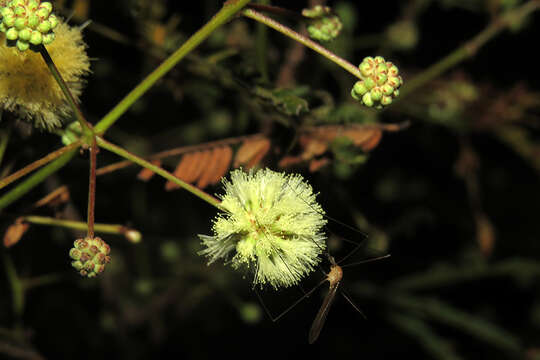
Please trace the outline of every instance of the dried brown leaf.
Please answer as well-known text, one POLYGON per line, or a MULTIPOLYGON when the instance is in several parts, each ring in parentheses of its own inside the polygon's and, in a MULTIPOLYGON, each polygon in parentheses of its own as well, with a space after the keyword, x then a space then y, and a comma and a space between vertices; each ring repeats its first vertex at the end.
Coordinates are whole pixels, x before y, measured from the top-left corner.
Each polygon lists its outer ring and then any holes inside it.
MULTIPOLYGON (((140 180, 145 181, 145 182, 150 180, 155 174, 152 170, 145 168, 144 168, 138 173, 137 178, 140 180)), ((162 164, 160 160, 154 160, 150 161, 152 164, 159 167, 162 164)))
POLYGON ((219 166, 217 166, 214 172, 215 176, 210 179, 209 183, 214 184, 218 183, 225 174, 229 168, 232 161, 233 153, 232 149, 228 146, 223 146, 225 147, 221 147, 220 154, 220 159, 219 166))
POLYGON ((203 173, 204 168, 207 166, 211 158, 212 151, 210 150, 200 151, 198 158, 194 162, 190 172, 185 174, 184 181, 191 183, 197 180, 203 173))
POLYGON ((268 138, 261 138, 263 139, 251 140, 245 141, 242 145, 237 151, 234 163, 234 167, 238 167, 242 165, 249 169, 259 163, 262 159, 267 153, 270 149, 271 144, 268 138))
POLYGON ((310 162, 309 167, 309 171, 312 172, 316 172, 320 170, 323 167, 330 163, 330 159, 326 157, 322 157, 324 158, 316 159, 312 159, 310 162))
POLYGON ((9 226, 4 235, 3 243, 6 248, 8 248, 14 245, 19 242, 22 237, 29 227, 28 223, 23 222, 22 218, 18 218, 13 224, 9 226))
POLYGON ((491 255, 495 244, 496 239, 495 230, 493 225, 488 217, 484 214, 478 214, 476 217, 476 239, 479 247, 483 255, 487 257, 491 255))
POLYGON ((211 152, 209 160, 204 169, 204 170, 199 178, 196 186, 200 188, 204 188, 209 185, 211 180, 218 176, 220 177, 224 174, 216 174, 216 170, 218 170, 220 164, 222 151, 222 147, 215 147, 211 152))
POLYGON ((36 202, 33 207, 36 208, 41 207, 47 205, 51 207, 57 206, 66 203, 70 198, 70 194, 69 190, 67 186, 61 186, 44 197, 36 202))
POLYGON ((322 166, 326 165, 329 160, 325 160, 320 163, 316 161, 311 164, 311 161, 327 152, 332 141, 339 137, 348 137, 356 147, 360 147, 363 151, 368 152, 375 148, 380 142, 384 131, 393 132, 398 131, 408 126, 407 122, 400 124, 381 124, 347 125, 332 125, 304 128, 299 135, 299 140, 300 152, 298 156, 290 155, 282 159, 279 163, 280 167, 285 167, 295 165, 302 161, 310 161, 310 168, 318 170, 322 166))
MULTIPOLYGON (((198 153, 199 152, 195 152, 191 153, 188 153, 183 156, 182 157, 179 163, 172 174, 181 179, 181 175, 185 173, 192 165, 193 161, 196 157, 198 153)), ((179 186, 171 181, 167 181, 165 185, 165 190, 169 191, 175 189, 179 188, 179 186)))

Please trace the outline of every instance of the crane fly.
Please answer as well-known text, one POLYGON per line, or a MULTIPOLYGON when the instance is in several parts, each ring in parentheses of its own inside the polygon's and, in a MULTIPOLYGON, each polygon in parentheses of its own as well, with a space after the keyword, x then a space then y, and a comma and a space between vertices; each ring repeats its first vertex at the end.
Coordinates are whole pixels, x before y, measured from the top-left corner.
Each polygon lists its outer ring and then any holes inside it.
MULTIPOLYGON (((329 281, 329 290, 323 301, 323 302, 310 328, 308 340, 310 344, 313 344, 318 338, 326 320, 329 311, 335 299, 335 297, 339 289, 341 294, 351 306, 365 318, 365 316, 361 310, 357 307, 351 299, 340 286, 343 276, 343 271, 342 267, 338 265, 333 257, 328 254, 328 259, 331 265, 330 270, 324 279, 311 291, 306 295, 309 295, 326 281, 329 281)), ((365 263, 387 258, 390 257, 390 253, 386 255, 372 258, 343 266, 351 266, 365 263)), ((349 257, 354 251, 341 260, 342 261, 349 257)))
MULTIPOLYGON (((302 301, 313 293, 328 280, 329 283, 329 290, 325 297, 321 306, 311 326, 308 337, 308 341, 311 345, 317 340, 326 321, 328 313, 334 301, 339 289, 341 294, 353 308, 365 318, 363 313, 354 303, 351 299, 340 286, 343 276, 343 267, 358 265, 390 257, 390 254, 380 256, 341 266, 339 264, 354 254, 359 249, 361 244, 349 240, 357 245, 353 250, 338 262, 326 251, 324 251, 330 264, 330 269, 328 273, 323 272, 326 277, 307 293, 301 289, 304 294, 296 301, 275 318, 271 314, 269 310, 266 306, 261 296, 254 287, 252 288, 255 292, 266 313, 270 317, 273 322, 277 321, 291 310, 302 301)), ((325 214, 321 214, 325 217, 349 229, 359 233, 366 239, 368 234, 366 234, 356 228, 331 217, 325 214)), ((298 196, 303 202, 308 202, 300 196, 298 196)), ((259 270, 256 268, 255 273, 259 270)), ((288 186, 293 191, 295 190, 288 186)))

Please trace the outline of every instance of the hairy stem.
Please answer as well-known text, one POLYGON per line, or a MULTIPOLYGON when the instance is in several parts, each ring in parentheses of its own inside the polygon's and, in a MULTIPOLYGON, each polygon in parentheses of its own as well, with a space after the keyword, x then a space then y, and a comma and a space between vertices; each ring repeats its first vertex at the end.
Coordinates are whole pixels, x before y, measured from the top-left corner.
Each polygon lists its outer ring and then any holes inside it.
POLYGON ((299 42, 315 51, 343 68, 358 78, 362 79, 362 76, 357 66, 354 65, 322 46, 318 43, 282 24, 250 8, 242 10, 242 14, 247 17, 262 23, 287 36, 299 42))
POLYGON ((97 153, 99 150, 94 137, 92 145, 89 150, 90 152, 90 166, 89 183, 88 206, 87 220, 88 228, 87 236, 93 239, 94 235, 94 222, 95 206, 96 184, 96 171, 97 153))

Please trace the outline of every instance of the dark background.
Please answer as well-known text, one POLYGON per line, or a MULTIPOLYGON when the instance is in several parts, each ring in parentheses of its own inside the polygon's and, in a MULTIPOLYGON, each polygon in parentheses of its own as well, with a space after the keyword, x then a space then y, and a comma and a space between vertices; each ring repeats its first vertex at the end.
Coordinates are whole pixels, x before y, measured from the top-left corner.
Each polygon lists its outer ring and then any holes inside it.
MULTIPOLYGON (((344 239, 362 243, 363 247, 348 263, 391 252, 390 259, 344 269, 343 286, 368 318, 364 319, 339 295, 317 342, 308 346, 306 336, 327 288, 327 284, 275 323, 268 319, 251 288, 250 277, 218 262, 207 268, 205 259, 196 255, 200 248, 197 234, 209 234, 217 210, 184 191, 165 192, 163 180, 156 177, 146 184, 136 180, 137 169, 133 167, 97 178, 97 222, 127 224, 143 232, 143 242, 135 245, 115 236, 102 237, 112 246, 112 260, 104 274, 95 279, 81 279, 69 265, 68 251, 77 235, 67 230, 33 226, 15 247, 1 250, 12 260, 20 278, 31 279, 53 273, 55 281, 28 290, 23 315, 13 314, 10 283, 0 274, 0 357, 17 358, 16 353, 5 349, 26 349, 27 354, 53 359, 70 358, 241 358, 292 357, 386 359, 405 355, 422 359, 532 359, 540 357, 539 242, 540 186, 539 177, 539 67, 535 47, 539 36, 538 13, 513 30, 500 33, 471 57, 382 112, 366 112, 348 96, 353 76, 308 50, 295 73, 296 86, 307 85, 310 110, 322 105, 313 91, 324 90, 333 98, 336 110, 327 122, 411 123, 401 132, 385 134, 379 146, 355 164, 340 162, 338 153, 329 153, 330 165, 313 174, 304 165, 284 171, 302 173, 312 184, 327 214, 368 234, 356 233, 335 222, 329 221, 330 251, 339 260, 355 247, 344 239), (462 80, 478 91, 474 101, 458 100, 459 108, 442 121, 427 110, 431 104, 448 111, 446 100, 455 92, 435 100, 433 96, 462 80), (509 129, 522 129, 528 136, 527 156, 502 136, 509 129), (498 98, 507 112, 491 113, 498 98), (473 157, 472 166, 464 166, 464 152, 473 157), (335 114, 348 105, 348 117, 335 114), (244 315, 254 307, 258 317, 244 315), (523 97, 537 99, 524 105, 523 97)), ((269 82, 262 81, 254 60, 256 26, 250 19, 237 19, 224 27, 194 52, 201 58, 235 46, 239 53, 219 64, 222 73, 232 73, 238 83, 232 87, 193 71, 194 59, 186 59, 136 103, 107 134, 107 138, 139 154, 265 131, 273 141, 273 153, 260 164, 277 170, 278 150, 294 139, 294 129, 275 122, 274 111, 246 104, 255 85, 272 88, 292 40, 268 29, 269 82)), ((88 19, 123 34, 129 43, 120 43, 90 26, 84 31, 93 70, 81 99, 83 111, 94 124, 163 60, 151 50, 172 51, 207 21, 222 6, 220 1, 119 1, 89 1, 88 19), (177 16, 180 22, 167 33, 167 44, 153 44, 151 26, 168 23, 177 16)), ((327 2, 349 19, 343 37, 329 46, 356 65, 366 56, 382 55, 397 64, 406 82, 481 32, 506 4, 522 5, 525 1, 424 1, 388 2, 327 2), (417 41, 407 50, 391 44, 384 34, 388 27, 402 19, 409 19, 418 32, 417 41)), ((86 216, 88 158, 82 155, 8 209, 7 217, 25 212, 31 204, 59 184, 68 184, 71 195, 69 216, 86 216)), ((30 137, 14 139, 5 157, 24 151, 17 168, 59 147, 56 135, 35 131, 30 137)), ((300 289, 262 292, 264 303, 275 316, 303 295, 300 289)), ((301 286, 308 290, 324 276, 317 272, 301 286)), ((101 165, 119 160, 103 150, 98 160, 101 165)), ((302 125, 306 117, 288 116, 289 124, 302 125)), ((67 17, 74 1, 59 3, 67 17)), ((293 10, 299 11, 308 4, 295 1, 293 10)), ((84 16, 76 13, 73 24, 84 22, 84 16)), ((218 186, 206 189, 211 194, 222 192, 218 186)), ((288 1, 274 1, 273 5, 290 6, 288 1)), ((164 167, 175 167, 173 158, 164 167)))

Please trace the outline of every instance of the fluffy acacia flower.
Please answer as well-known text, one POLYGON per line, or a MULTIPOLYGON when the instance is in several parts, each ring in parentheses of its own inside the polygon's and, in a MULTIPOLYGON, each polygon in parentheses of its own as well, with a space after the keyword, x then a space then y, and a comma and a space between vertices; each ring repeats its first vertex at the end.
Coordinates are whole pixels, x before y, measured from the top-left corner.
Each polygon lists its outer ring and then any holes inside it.
MULTIPOLYGON (((33 121, 36 127, 50 130, 61 125, 61 118, 67 116, 71 111, 59 86, 51 74, 40 54, 30 51, 22 52, 13 47, 7 47, 4 33, 0 33, 0 108, 14 113, 23 119, 33 121)), ((90 66, 88 57, 85 50, 86 46, 82 39, 81 30, 77 27, 70 27, 61 21, 55 28, 55 41, 46 47, 48 51, 75 98, 79 97, 83 83, 82 76, 89 73, 90 66)))
POLYGON ((319 256, 325 249, 325 236, 321 228, 326 224, 321 207, 316 201, 312 188, 300 175, 288 175, 267 169, 248 173, 238 170, 231 172, 231 181, 224 181, 225 194, 221 196, 221 208, 225 211, 215 219, 213 226, 213 236, 199 235, 205 248, 200 254, 207 256, 210 264, 219 259, 228 259, 232 256, 232 264, 234 268, 245 267, 251 268, 255 273, 254 284, 269 284, 276 289, 297 284, 302 278, 311 272, 320 260, 319 256))

